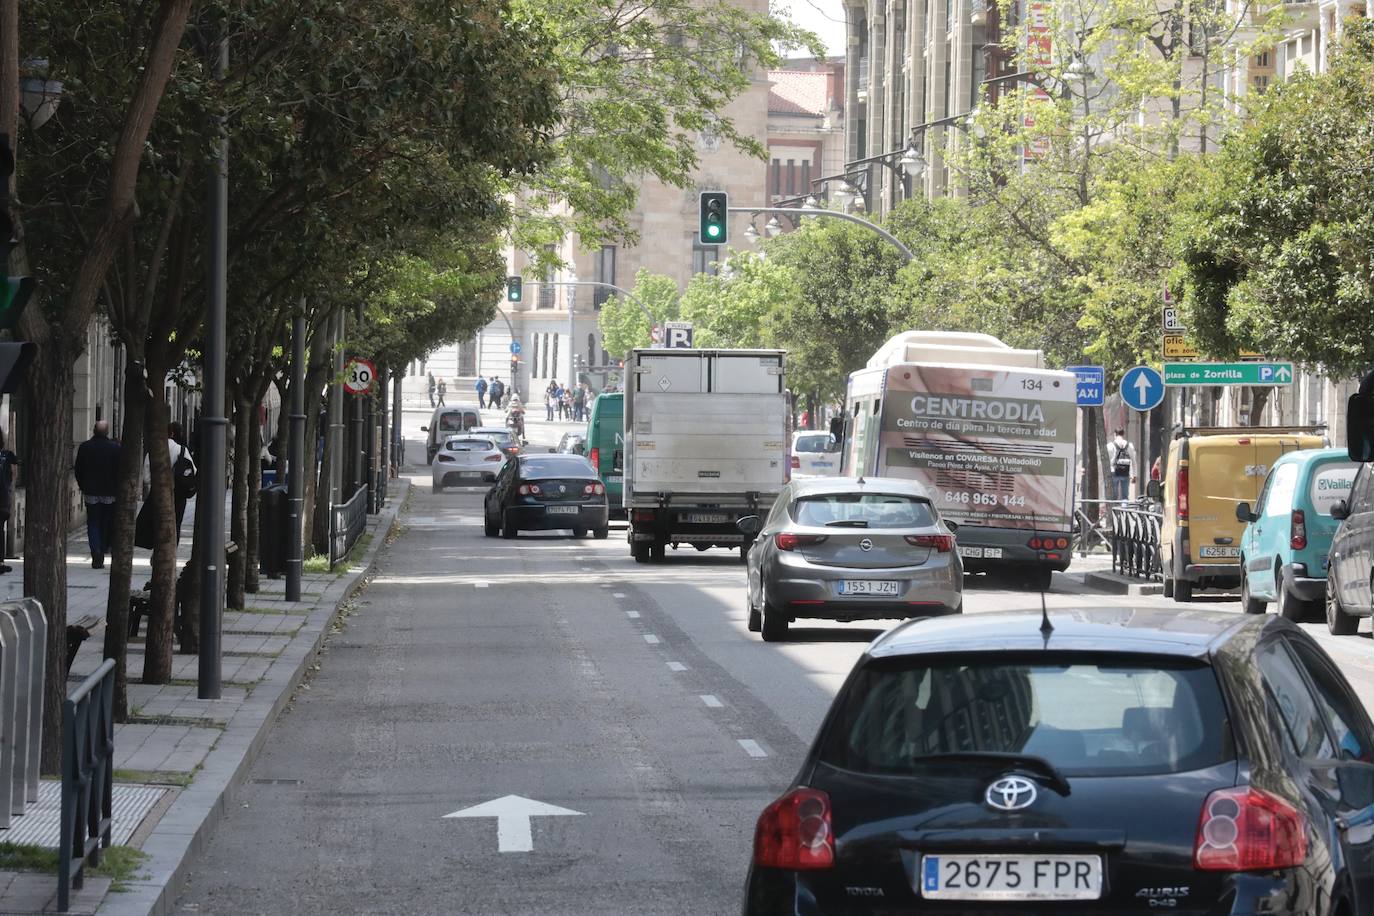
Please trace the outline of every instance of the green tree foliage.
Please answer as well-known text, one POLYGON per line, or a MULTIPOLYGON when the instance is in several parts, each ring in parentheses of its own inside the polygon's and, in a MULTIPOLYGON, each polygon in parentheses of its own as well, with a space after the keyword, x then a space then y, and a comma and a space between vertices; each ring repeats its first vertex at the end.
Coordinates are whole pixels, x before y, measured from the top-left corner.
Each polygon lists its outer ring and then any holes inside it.
POLYGON ((715 275, 699 274, 689 283, 680 303, 680 318, 694 322, 694 344, 703 347, 742 348, 761 348, 774 346, 776 338, 772 326, 773 318, 801 295, 793 273, 781 264, 751 252, 741 252, 732 256, 726 269, 715 275))
MULTIPOLYGON (((599 315, 599 323, 604 341, 603 346, 614 358, 623 358, 631 349, 651 346, 652 340, 649 319, 637 303, 629 298, 617 296, 605 300, 599 315)), ((656 322, 677 319, 679 314, 679 292, 675 281, 670 277, 655 274, 642 267, 636 274, 635 283, 629 291, 648 309, 656 322)))
POLYGON ((1328 72, 1316 76, 1298 75, 1260 98, 1246 127, 1227 138, 1218 154, 1207 161, 1200 188, 1187 201, 1175 230, 1191 332, 1206 349, 1223 355, 1245 348, 1287 357, 1340 374, 1353 374, 1374 364, 1374 337, 1369 332, 1369 316, 1374 313, 1374 84, 1374 23, 1352 16, 1328 72))

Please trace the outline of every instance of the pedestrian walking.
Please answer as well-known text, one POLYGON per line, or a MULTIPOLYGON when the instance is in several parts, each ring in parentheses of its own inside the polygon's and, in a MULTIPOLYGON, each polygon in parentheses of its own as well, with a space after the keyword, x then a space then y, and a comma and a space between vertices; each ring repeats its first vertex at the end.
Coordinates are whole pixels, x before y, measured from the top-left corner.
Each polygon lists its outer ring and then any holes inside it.
POLYGON ((492 377, 488 390, 489 392, 489 404, 497 410, 504 406, 505 386, 498 375, 492 377))
POLYGON ((553 421, 556 407, 556 398, 557 384, 556 380, 551 380, 545 392, 546 421, 553 421))
MULTIPOLYGON (((173 421, 168 424, 167 448, 172 470, 175 523, 175 534, 178 544, 187 502, 196 493, 198 472, 190 451, 184 443, 182 429, 178 422, 173 421)), ((152 485, 149 461, 145 455, 143 478, 145 490, 152 485)), ((148 527, 153 524, 150 516, 144 523, 148 527)), ((139 514, 143 515, 142 508, 139 514)))
POLYGON ((93 569, 103 569, 105 556, 111 545, 118 481, 118 471, 121 446, 109 438, 109 423, 101 419, 94 424, 91 437, 78 447, 74 465, 75 478, 86 506, 88 540, 93 569))
POLYGON ((432 373, 428 373, 427 389, 431 408, 436 407, 435 398, 437 383, 432 373))
POLYGON ((573 411, 573 394, 571 388, 563 389, 561 414, 564 419, 571 420, 573 411))
POLYGON ((587 391, 585 383, 580 383, 577 388, 574 397, 574 420, 577 422, 582 422, 584 418, 586 403, 586 397, 587 391))
POLYGON ((476 391, 479 409, 486 408, 486 402, 485 400, 488 388, 485 378, 478 375, 474 386, 476 391))
POLYGON ((1116 501, 1123 502, 1129 499, 1130 487, 1136 480, 1134 473, 1136 456, 1134 446, 1126 440, 1123 429, 1116 429, 1114 438, 1108 447, 1111 475, 1112 498, 1116 501))
POLYGON ((10 572, 13 568, 2 561, 7 557, 9 521, 12 515, 14 478, 14 468, 19 463, 17 455, 6 447, 3 430, 0 430, 0 574, 10 572))
POLYGON ((444 379, 439 379, 437 385, 437 406, 441 407, 446 406, 445 398, 447 387, 444 379))

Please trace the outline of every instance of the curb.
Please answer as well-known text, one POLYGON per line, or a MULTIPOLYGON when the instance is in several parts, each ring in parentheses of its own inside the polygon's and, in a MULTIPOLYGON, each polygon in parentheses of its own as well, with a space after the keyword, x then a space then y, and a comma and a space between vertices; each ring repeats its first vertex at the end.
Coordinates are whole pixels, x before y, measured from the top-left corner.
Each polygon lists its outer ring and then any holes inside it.
POLYGON ((228 723, 193 782, 181 790, 140 848, 148 857, 139 870, 147 879, 126 882, 124 891, 108 893, 97 911, 102 916, 170 916, 189 869, 201 852, 264 745, 277 718, 303 679, 308 665, 320 650, 325 636, 346 601, 365 583, 409 493, 409 482, 402 478, 398 490, 388 497, 389 506, 378 515, 373 539, 355 571, 336 578, 325 590, 297 634, 272 663, 258 685, 228 723))
POLYGON ((1146 596, 1163 595, 1163 587, 1161 583, 1152 581, 1143 581, 1108 572, 1090 571, 1082 574, 1082 583, 1087 588, 1113 595, 1146 596))

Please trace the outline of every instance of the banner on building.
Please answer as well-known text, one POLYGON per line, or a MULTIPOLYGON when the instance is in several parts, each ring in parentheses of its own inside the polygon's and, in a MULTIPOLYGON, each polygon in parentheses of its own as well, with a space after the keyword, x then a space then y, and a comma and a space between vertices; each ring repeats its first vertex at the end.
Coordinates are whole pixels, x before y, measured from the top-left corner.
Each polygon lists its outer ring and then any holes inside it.
MULTIPOLYGON (((1048 0, 1030 0, 1026 5, 1026 42, 1025 69, 1036 74, 1045 74, 1053 64, 1052 18, 1052 3, 1048 0)), ((1025 96, 1025 105, 1023 113, 1023 128, 1027 135, 1023 148, 1023 161, 1030 162, 1044 156, 1049 150, 1049 137, 1035 135, 1039 108, 1051 103, 1051 96, 1042 86, 1031 83, 1025 96)))

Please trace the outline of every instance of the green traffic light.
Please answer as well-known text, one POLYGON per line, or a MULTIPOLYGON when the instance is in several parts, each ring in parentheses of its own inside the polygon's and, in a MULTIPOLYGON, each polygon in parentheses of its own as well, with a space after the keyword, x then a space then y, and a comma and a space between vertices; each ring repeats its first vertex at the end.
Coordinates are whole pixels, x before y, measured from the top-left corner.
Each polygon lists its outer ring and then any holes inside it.
POLYGON ((708 234, 713 237, 719 236, 720 232, 720 227, 717 225, 712 225, 708 227, 708 234))

